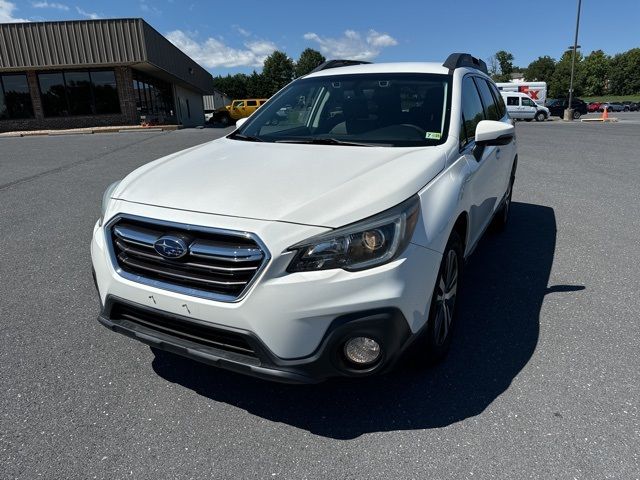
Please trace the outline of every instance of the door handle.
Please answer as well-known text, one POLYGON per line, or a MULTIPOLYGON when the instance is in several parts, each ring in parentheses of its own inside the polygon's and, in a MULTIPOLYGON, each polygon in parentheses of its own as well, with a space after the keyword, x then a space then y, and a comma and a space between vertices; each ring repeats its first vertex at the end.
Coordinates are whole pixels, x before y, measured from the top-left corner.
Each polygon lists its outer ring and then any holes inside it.
POLYGON ((497 148, 496 151, 496 159, 500 159, 500 152, 501 152, 500 148, 497 148))

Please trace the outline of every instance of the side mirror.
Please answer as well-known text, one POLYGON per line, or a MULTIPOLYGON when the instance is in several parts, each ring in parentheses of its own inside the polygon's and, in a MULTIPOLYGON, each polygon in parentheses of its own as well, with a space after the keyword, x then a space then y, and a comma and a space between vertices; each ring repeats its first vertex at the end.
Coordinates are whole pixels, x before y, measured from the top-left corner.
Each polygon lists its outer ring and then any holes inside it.
POLYGON ((487 146, 507 145, 512 142, 515 132, 515 127, 510 124, 502 122, 490 120, 484 120, 479 122, 476 128, 475 139, 476 145, 487 146))
POLYGON ((237 120, 235 126, 236 124, 236 128, 238 128, 242 126, 248 119, 248 117, 244 117, 237 120))
POLYGON ((479 162, 486 146, 495 146, 506 145, 512 142, 515 135, 515 128, 513 124, 490 120, 484 120, 479 122, 476 128, 475 141, 475 147, 473 151, 474 156, 479 162))

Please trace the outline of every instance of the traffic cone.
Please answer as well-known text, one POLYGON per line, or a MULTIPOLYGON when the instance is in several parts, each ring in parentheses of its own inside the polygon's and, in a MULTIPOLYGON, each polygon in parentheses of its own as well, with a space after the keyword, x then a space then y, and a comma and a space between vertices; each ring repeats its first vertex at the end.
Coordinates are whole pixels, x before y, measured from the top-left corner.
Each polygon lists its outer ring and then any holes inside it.
POLYGON ((602 116, 602 120, 603 122, 608 120, 609 116, 608 113, 608 109, 606 106, 603 110, 602 116))

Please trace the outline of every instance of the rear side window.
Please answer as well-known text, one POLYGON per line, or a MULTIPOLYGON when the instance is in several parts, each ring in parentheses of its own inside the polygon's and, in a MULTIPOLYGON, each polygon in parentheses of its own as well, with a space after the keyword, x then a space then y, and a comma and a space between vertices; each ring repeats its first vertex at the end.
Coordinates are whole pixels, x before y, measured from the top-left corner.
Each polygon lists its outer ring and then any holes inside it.
POLYGON ((488 82, 494 96, 500 117, 500 118, 504 117, 507 112, 505 104, 502 96, 500 92, 497 88, 496 85, 491 82, 488 82))
POLYGON ((499 120, 501 117, 498 112, 498 108, 495 100, 487 83, 484 79, 476 77, 474 80, 479 90, 484 108, 486 119, 491 120, 499 120))
POLYGON ((483 108, 478 91, 472 77, 469 76, 464 78, 462 85, 462 120, 463 124, 460 135, 460 142, 462 147, 475 140, 475 132, 477 124, 484 119, 484 113, 483 108))
POLYGON ((247 106, 250 107, 257 106, 257 101, 253 100, 248 100, 247 102, 247 106))
POLYGON ((510 106, 519 106, 519 97, 507 97, 507 105, 510 106))

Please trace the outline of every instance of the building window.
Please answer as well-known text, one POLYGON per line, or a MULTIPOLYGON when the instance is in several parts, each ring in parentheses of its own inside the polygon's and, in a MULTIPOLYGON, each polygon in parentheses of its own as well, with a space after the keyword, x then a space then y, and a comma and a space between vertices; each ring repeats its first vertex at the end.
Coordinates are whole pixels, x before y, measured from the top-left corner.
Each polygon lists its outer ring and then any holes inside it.
POLYGON ((88 115, 94 113, 95 109, 92 101, 91 82, 88 71, 83 71, 79 72, 67 72, 64 74, 65 78, 67 95, 69 106, 69 111, 71 115, 88 115))
POLYGON ((14 119, 33 118, 34 114, 32 104, 27 78, 25 74, 9 74, 0 76, 0 119, 14 119))
POLYGON ((113 70, 97 71, 82 70, 51 73, 39 73, 38 76, 44 113, 45 117, 120 113, 120 106, 114 72, 113 70))
POLYGON ((133 70, 133 87, 137 105, 136 105, 140 115, 145 116, 157 117, 159 122, 165 121, 174 116, 174 104, 172 90, 170 84, 156 78, 151 77, 133 70))
POLYGON ((47 73, 43 74, 39 74, 38 77, 40 87, 43 110, 45 116, 65 116, 69 115, 68 104, 67 106, 63 74, 61 73, 47 73))
POLYGON ((92 81, 96 112, 99 114, 107 114, 120 113, 120 106, 114 70, 106 71, 90 71, 92 81))

